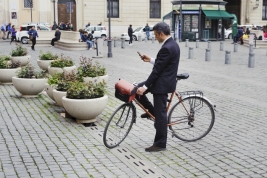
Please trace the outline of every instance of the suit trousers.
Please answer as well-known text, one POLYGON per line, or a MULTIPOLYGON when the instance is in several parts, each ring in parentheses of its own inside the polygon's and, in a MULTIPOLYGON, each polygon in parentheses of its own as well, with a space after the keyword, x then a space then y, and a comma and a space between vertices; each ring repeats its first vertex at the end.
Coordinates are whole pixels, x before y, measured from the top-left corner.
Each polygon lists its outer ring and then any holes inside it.
MULTIPOLYGON (((154 144, 152 145, 157 146, 162 148, 166 148, 167 140, 167 102, 168 94, 153 94, 154 106, 152 104, 148 99, 146 96, 146 95, 149 91, 149 87, 144 94, 143 96, 136 95, 136 99, 155 117, 155 121, 154 126, 156 130, 156 134, 154 140, 154 144)), ((142 87, 143 86, 145 82, 142 82, 138 84, 138 87, 142 87)))
POLYGON ((53 38, 51 41, 51 45, 54 46, 54 42, 59 40, 57 38, 53 38))
POLYGON ((33 50, 36 43, 36 37, 33 37, 32 40, 32 45, 31 47, 33 50))

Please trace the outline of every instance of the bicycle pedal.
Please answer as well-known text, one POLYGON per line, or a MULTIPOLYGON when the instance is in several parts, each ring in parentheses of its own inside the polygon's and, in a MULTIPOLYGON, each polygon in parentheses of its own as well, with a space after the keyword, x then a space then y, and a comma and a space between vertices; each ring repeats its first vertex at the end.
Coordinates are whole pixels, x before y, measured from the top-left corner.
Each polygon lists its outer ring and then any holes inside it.
POLYGON ((154 122, 154 121, 151 117, 147 117, 148 120, 150 120, 154 122))

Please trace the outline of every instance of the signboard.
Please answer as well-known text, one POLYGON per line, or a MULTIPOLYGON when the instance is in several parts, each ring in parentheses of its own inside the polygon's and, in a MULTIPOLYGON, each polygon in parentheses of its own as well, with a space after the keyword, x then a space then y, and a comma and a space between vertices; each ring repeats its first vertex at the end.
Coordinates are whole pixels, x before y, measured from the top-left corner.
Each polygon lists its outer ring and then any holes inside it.
MULTIPOLYGON (((220 10, 225 10, 225 5, 213 5, 207 4, 203 4, 201 6, 203 11, 204 10, 219 10, 219 6, 220 8, 220 10)), ((199 10, 200 4, 182 4, 182 10, 199 10)), ((173 5, 173 9, 172 7, 173 10, 178 10, 180 9, 180 5, 178 3, 177 5, 173 5)))
POLYGON ((182 11, 182 14, 199 14, 199 11, 182 11))

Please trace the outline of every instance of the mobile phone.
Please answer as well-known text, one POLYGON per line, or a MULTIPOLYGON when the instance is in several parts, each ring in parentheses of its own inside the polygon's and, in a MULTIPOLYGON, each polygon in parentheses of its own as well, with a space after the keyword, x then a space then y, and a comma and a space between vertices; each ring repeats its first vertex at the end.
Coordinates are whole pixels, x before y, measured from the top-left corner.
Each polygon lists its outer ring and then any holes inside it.
POLYGON ((137 52, 142 59, 142 56, 140 52, 138 50, 137 52))

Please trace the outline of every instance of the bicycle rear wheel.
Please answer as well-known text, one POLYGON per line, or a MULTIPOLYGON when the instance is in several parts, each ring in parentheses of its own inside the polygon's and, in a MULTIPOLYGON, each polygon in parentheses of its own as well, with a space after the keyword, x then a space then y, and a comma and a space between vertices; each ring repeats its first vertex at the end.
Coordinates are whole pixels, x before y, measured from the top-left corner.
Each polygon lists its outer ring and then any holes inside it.
POLYGON ((112 115, 109 120, 105 128, 103 138, 104 145, 108 148, 113 148, 119 145, 126 137, 130 131, 134 122, 135 113, 135 109, 133 105, 130 103, 124 103, 116 109, 116 110, 112 115))
POLYGON ((200 139, 204 137, 209 133, 213 126, 214 125, 215 115, 213 107, 207 100, 201 97, 195 96, 190 96, 177 103, 172 107, 168 116, 168 124, 170 124, 169 128, 173 131, 173 135, 177 138, 184 141, 195 141, 200 139))

